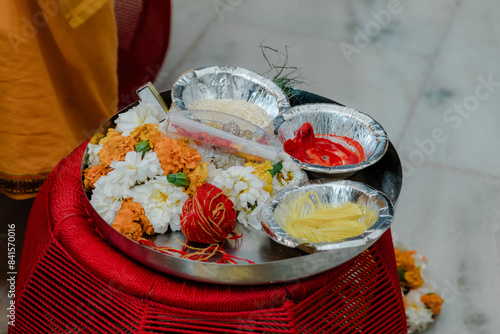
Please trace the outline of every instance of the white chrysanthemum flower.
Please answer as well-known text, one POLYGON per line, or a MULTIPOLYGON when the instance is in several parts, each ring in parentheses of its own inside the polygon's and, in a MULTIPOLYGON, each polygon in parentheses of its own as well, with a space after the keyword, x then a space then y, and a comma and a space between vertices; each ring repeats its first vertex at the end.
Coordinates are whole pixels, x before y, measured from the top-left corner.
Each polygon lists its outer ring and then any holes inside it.
POLYGON ((432 311, 423 304, 420 299, 422 295, 421 291, 417 290, 410 290, 405 297, 407 302, 406 312, 408 331, 408 333, 412 333, 424 330, 433 322, 433 315, 432 311))
POLYGON ((88 158, 87 163, 89 168, 91 167, 99 164, 99 158, 98 154, 102 148, 103 146, 103 144, 99 145, 95 145, 90 143, 87 145, 88 149, 88 158))
MULTIPOLYGON (((414 254, 413 255, 415 266, 419 270, 423 280, 430 283, 430 275, 427 266, 427 262, 422 254, 418 253, 414 254)), ((427 283, 427 287, 430 287, 429 283, 428 285, 427 283)))
POLYGON ((438 294, 438 289, 437 285, 435 281, 431 279, 431 277, 425 257, 421 253, 417 253, 413 255, 415 263, 415 267, 420 270, 421 276, 424 282, 418 289, 422 295, 425 294, 434 293, 438 294))
POLYGON ((212 154, 212 163, 218 168, 227 169, 231 167, 238 166, 245 166, 245 158, 236 155, 228 152, 227 150, 216 147, 214 147, 214 151, 212 154))
POLYGON ((423 294, 421 295, 433 293, 435 294, 439 294, 438 288, 436 282, 427 276, 429 276, 428 273, 426 278, 424 274, 421 274, 423 279, 424 279, 424 283, 417 289, 423 294))
POLYGON ((251 226, 256 229, 261 229, 259 214, 261 208, 270 196, 268 192, 263 189, 264 183, 257 175, 252 173, 256 170, 252 167, 234 166, 225 170, 217 169, 209 171, 214 174, 209 182, 221 189, 232 201, 238 214, 237 220, 245 226, 251 226))
POLYGON ((124 199, 129 197, 129 187, 113 181, 113 177, 108 174, 99 178, 95 185, 90 202, 96 211, 108 224, 112 224, 119 210, 124 199))
POLYGON ((273 195, 284 188, 290 186, 298 185, 300 183, 308 180, 308 176, 300 167, 300 166, 293 162, 289 155, 285 154, 280 154, 279 157, 282 162, 282 170, 273 177, 272 185, 273 187, 273 195))
POLYGON ((270 194, 266 192, 267 194, 267 198, 256 206, 255 209, 243 209, 238 212, 237 220, 246 226, 250 226, 259 231, 262 227, 261 222, 261 215, 262 211, 265 206, 263 204, 266 200, 270 198, 270 194))
POLYGON ((136 127, 144 125, 149 123, 154 124, 158 124, 164 119, 166 115, 160 107, 153 104, 147 103, 140 103, 139 105, 131 109, 124 113, 119 114, 118 118, 116 120, 116 131, 122 132, 122 136, 128 136, 136 127))
POLYGON ((254 205, 260 190, 262 190, 264 185, 263 181, 258 178, 258 176, 252 173, 255 169, 251 167, 234 166, 224 170, 218 169, 218 172, 213 179, 211 183, 221 189, 235 204, 236 210, 240 210, 243 207, 247 207, 247 205, 254 205))
POLYGON ((108 173, 108 174, 114 181, 130 187, 134 186, 138 182, 144 182, 159 175, 163 175, 163 171, 159 159, 154 151, 150 151, 145 154, 143 159, 141 156, 141 152, 132 151, 127 153, 124 161, 115 161, 111 162, 110 167, 115 169, 108 173))
POLYGON ((216 167, 211 163, 210 163, 206 166, 207 170, 207 180, 212 180, 219 174, 223 172, 223 170, 216 167))
POLYGON ((145 213, 154 229, 154 233, 165 233, 170 225, 172 231, 180 231, 180 215, 184 204, 188 197, 183 191, 181 187, 176 187, 168 181, 166 176, 159 176, 154 179, 147 181, 144 184, 132 187, 130 197, 134 197, 134 201, 140 203, 144 209, 145 213))

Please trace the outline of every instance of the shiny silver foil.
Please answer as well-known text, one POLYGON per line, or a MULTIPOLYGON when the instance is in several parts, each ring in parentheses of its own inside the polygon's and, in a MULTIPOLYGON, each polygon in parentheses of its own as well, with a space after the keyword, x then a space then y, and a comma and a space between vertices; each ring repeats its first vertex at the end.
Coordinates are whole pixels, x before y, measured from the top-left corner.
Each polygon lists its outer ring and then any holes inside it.
POLYGON ((322 177, 330 177, 345 178, 360 170, 372 165, 383 157, 387 149, 389 141, 386 133, 382 126, 370 116, 354 109, 334 104, 319 103, 317 104, 305 104, 293 107, 277 116, 274 120, 274 130, 280 141, 284 144, 286 140, 295 138, 298 130, 304 123, 309 122, 313 127, 315 134, 332 134, 349 137, 355 140, 361 144, 364 150, 365 158, 362 162, 352 165, 346 165, 329 167, 318 165, 314 165, 302 162, 292 157, 293 160, 303 169, 312 172, 317 176, 322 177))
POLYGON ((244 100, 261 108, 269 115, 270 121, 280 113, 291 108, 288 99, 282 90, 273 82, 257 73, 244 68, 228 66, 211 66, 190 70, 181 75, 173 85, 171 93, 173 110, 186 110, 188 106, 198 101, 217 99, 221 99, 244 100))
MULTIPOLYGON (((312 181, 307 181, 297 186, 286 188, 276 194, 267 204, 262 213, 262 226, 271 238, 278 243, 289 247, 298 248, 310 253, 328 251, 333 251, 337 252, 336 258, 340 259, 344 262, 348 260, 353 253, 359 254, 376 241, 391 225, 395 213, 391 202, 387 196, 373 188, 362 183, 348 180, 330 181, 320 179, 312 181), (364 206, 378 213, 378 220, 374 223, 361 235, 335 242, 310 243, 308 240, 292 238, 283 228, 285 222, 281 220, 286 216, 295 201, 309 191, 315 191, 318 195, 322 204, 340 204, 351 202, 364 206)), ((311 200, 316 201, 311 196, 311 200)))

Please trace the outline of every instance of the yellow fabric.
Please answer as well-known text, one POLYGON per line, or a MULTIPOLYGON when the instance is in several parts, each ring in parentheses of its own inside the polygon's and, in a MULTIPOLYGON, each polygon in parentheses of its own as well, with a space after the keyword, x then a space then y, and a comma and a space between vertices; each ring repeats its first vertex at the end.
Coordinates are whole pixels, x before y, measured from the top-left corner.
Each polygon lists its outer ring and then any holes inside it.
POLYGON ((69 23, 71 27, 76 28, 86 21, 89 18, 106 3, 109 1, 107 0, 58 0, 62 14, 69 23))
MULTIPOLYGON (((82 142, 87 139, 110 117, 116 112, 118 96, 117 59, 118 41, 112 1, 105 1, 98 10, 93 6, 87 6, 93 10, 87 12, 86 20, 80 19, 78 28, 72 28, 64 16, 57 0, 0 0, 0 89, 0 191, 14 198, 22 198, 34 192, 33 185, 48 175, 56 164, 82 142)), ((84 18, 79 6, 65 7, 74 10, 76 17, 84 18)), ((91 2, 83 0, 82 4, 91 2)))

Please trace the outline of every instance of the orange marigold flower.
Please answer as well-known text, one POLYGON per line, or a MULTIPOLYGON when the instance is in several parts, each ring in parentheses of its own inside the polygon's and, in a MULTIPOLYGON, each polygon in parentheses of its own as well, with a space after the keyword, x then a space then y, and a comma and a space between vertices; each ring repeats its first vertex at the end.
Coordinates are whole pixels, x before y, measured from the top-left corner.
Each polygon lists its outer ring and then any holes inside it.
POLYGON ((185 192, 188 196, 192 197, 196 191, 197 188, 202 185, 207 178, 208 177, 207 164, 205 161, 204 163, 197 165, 194 171, 188 173, 187 176, 190 180, 190 184, 189 188, 185 190, 185 192))
POLYGON ((124 200, 112 225, 113 228, 130 239, 137 240, 142 237, 143 233, 150 235, 154 233, 154 228, 150 223, 141 204, 134 202, 132 197, 124 200))
POLYGON ((121 133, 115 131, 111 128, 106 137, 102 139, 99 143, 103 143, 103 148, 98 152, 99 160, 99 164, 109 166, 113 160, 120 161, 124 161, 127 153, 135 150, 136 140, 132 138, 122 136, 121 133))
POLYGON ((194 170, 201 161, 201 155, 197 153, 196 149, 190 147, 186 142, 180 141, 164 136, 158 141, 156 143, 154 150, 158 157, 165 175, 172 173, 183 172, 187 173, 191 170, 194 170))
POLYGON ((117 131, 113 128, 109 128, 105 136, 99 140, 98 144, 103 144, 110 141, 114 137, 121 136, 121 132, 117 131))
POLYGON ((109 167, 104 165, 99 164, 86 169, 83 171, 84 177, 84 185, 85 191, 89 191, 96 186, 94 186, 94 185, 97 180, 102 176, 106 175, 109 171, 113 170, 109 167))
POLYGON ((442 305, 444 301, 439 295, 431 293, 431 294, 422 295, 420 299, 422 303, 431 310, 434 316, 436 316, 440 314, 442 305))
POLYGON ((96 145, 98 145, 101 139, 103 139, 106 135, 106 131, 104 127, 99 128, 90 139, 89 143, 96 145))
POLYGON ((407 301, 405 297, 402 297, 404 308, 405 310, 407 307, 407 301))
POLYGON ((142 141, 149 141, 149 146, 154 149, 156 142, 161 139, 164 135, 158 130, 158 126, 159 125, 155 124, 148 123, 141 126, 136 127, 130 134, 129 136, 137 141, 137 142, 142 141))
POLYGON ((414 267, 410 270, 405 271, 404 275, 405 285, 406 286, 411 289, 415 289, 421 286, 424 282, 419 270, 414 267))
POLYGON ((415 263, 412 252, 404 251, 398 250, 400 249, 395 248, 394 251, 395 251, 396 261, 397 267, 403 268, 406 272, 415 268, 415 263))

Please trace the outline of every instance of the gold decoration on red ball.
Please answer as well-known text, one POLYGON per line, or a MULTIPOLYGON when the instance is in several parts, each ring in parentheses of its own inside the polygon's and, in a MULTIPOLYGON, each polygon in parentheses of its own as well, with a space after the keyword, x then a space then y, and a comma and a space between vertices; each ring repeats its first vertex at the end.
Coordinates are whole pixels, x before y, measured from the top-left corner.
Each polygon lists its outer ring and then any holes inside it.
POLYGON ((227 239, 234 239, 242 237, 234 231, 236 223, 236 211, 233 203, 221 190, 212 184, 206 183, 198 187, 194 196, 185 202, 180 218, 181 230, 189 241, 209 244, 220 243, 227 239))

